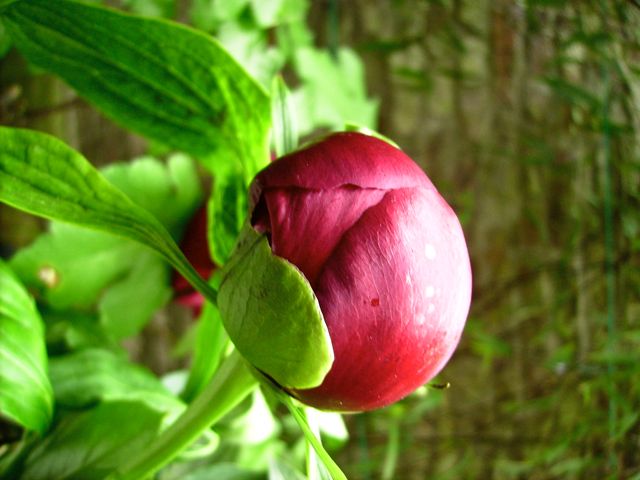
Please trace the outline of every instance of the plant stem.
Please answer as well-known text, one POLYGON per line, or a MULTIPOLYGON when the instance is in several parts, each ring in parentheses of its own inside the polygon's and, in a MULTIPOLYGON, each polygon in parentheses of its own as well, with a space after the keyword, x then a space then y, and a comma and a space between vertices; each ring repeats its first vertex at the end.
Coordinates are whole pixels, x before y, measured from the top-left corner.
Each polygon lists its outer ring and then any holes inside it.
MULTIPOLYGON (((306 444, 306 452, 307 480, 317 480, 320 478, 318 470, 318 463, 317 455, 311 443, 307 441, 306 444)), ((306 419, 311 431, 315 437, 320 438, 320 431, 318 421, 314 411, 310 408, 305 408, 304 411, 306 419)))
POLYGON ((213 304, 217 304, 217 298, 218 292, 201 277, 194 268, 180 249, 173 240, 166 230, 162 229, 156 234, 159 236, 160 243, 163 247, 161 252, 173 267, 200 293, 213 304))
POLYGON ((381 478, 384 480, 390 480, 394 478, 399 453, 400 435, 400 429, 399 420, 395 415, 390 421, 388 428, 388 439, 387 448, 382 470, 381 478))
POLYGON ((258 386, 258 382, 251 372, 248 366, 238 352, 234 350, 224 361, 214 379, 177 420, 157 438, 150 448, 108 477, 109 480, 141 480, 149 477, 171 461, 196 440, 213 424, 243 400, 252 391, 258 386))
POLYGON ((303 410, 295 406, 291 398, 284 393, 280 393, 279 398, 289 410, 292 415, 302 430, 306 439, 311 445, 315 451, 318 458, 322 461, 328 472, 333 480, 347 480, 346 475, 341 471, 339 467, 331 457, 325 450, 319 438, 314 433, 308 422, 303 410))

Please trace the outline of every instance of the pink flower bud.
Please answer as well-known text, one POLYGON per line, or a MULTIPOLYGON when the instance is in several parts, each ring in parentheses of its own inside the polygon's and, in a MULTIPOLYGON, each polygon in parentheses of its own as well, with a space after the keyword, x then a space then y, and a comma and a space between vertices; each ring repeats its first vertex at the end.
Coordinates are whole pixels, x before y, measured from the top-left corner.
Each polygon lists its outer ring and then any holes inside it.
POLYGON ((357 133, 338 133, 308 147, 279 159, 258 174, 251 187, 252 224, 257 231, 268 235, 273 253, 293 263, 307 278, 318 299, 332 342, 335 360, 323 383, 316 388, 290 391, 303 402, 322 409, 349 411, 370 410, 388 405, 404 397, 434 377, 448 361, 459 341, 469 308, 471 293, 471 270, 463 232, 455 214, 420 168, 400 150, 377 138, 357 133))

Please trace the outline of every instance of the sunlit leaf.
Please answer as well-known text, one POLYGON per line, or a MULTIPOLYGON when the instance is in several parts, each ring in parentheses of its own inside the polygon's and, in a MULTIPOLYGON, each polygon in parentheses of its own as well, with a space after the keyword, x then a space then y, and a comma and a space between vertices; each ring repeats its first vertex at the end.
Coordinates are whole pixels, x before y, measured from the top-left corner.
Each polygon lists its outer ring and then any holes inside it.
POLYGON ((51 385, 47 376, 47 359, 44 338, 43 324, 32 299, 5 262, 0 260, 0 414, 29 430, 33 430, 42 433, 48 428, 53 412, 53 398, 51 385))
POLYGON ((160 430, 168 415, 141 402, 128 400, 119 400, 102 403, 90 410, 66 415, 54 428, 50 434, 33 449, 25 459, 22 478, 33 480, 103 479, 130 457, 131 453, 141 451, 152 442, 160 430))
MULTIPOLYGON (((107 333, 117 340, 136 333, 171 296, 169 285, 169 268, 164 260, 143 245, 99 231, 53 222, 48 232, 40 236, 32 245, 19 251, 11 260, 11 265, 28 287, 39 294, 41 300, 57 310, 90 308, 97 304, 101 322, 107 333)), ((170 158, 166 166, 153 158, 143 158, 128 164, 115 164, 104 170, 105 177, 139 204, 155 214, 169 230, 177 234, 201 200, 201 190, 193 163, 186 157, 177 155, 170 158)))
POLYGON ((111 351, 100 349, 87 349, 50 359, 50 376, 57 404, 70 408, 85 407, 106 400, 134 400, 149 404, 151 408, 166 412, 179 412, 184 408, 184 404, 174 397, 151 372, 140 366, 132 363, 123 355, 118 355, 111 351))
POLYGON ((33 214, 104 231, 133 240, 154 249, 168 260, 187 279, 210 298, 215 298, 216 294, 206 282, 200 278, 179 249, 167 231, 151 213, 135 204, 121 191, 112 185, 79 154, 54 137, 33 131, 0 127, 0 201, 33 214))
POLYGON ((213 38, 178 24, 150 18, 134 16, 92 5, 66 0, 31 0, 10 4, 0 13, 15 43, 29 61, 60 76, 85 97, 121 124, 153 139, 201 158, 215 171, 217 161, 235 161, 244 171, 247 181, 268 159, 269 100, 265 92, 213 38))

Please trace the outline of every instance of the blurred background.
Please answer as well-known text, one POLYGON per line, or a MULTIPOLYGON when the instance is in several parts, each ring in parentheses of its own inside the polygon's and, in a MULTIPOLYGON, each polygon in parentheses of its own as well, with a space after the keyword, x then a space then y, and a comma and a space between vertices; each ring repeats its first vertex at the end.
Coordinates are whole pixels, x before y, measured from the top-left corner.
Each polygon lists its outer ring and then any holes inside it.
MULTIPOLYGON (((468 324, 457 352, 436 382, 452 384, 448 390, 428 388, 385 410, 344 418, 350 435, 333 446, 335 458, 351 479, 640 479, 640 4, 633 1, 573 0, 125 0, 98 2, 127 11, 181 21, 216 36, 265 87, 280 72, 291 89, 303 138, 350 124, 376 129, 393 140, 421 165, 459 215, 465 231, 474 270, 474 296, 468 324)), ((166 152, 108 121, 57 78, 27 66, 0 27, 0 123, 50 132, 72 145, 98 166, 151 153, 161 157, 166 152)), ((184 329, 184 316, 170 307, 157 314, 138 337, 126 341, 132 356, 160 375, 180 366, 169 353, 184 329)), ((0 245, 5 258, 32 242, 46 223, 0 205, 0 245)))

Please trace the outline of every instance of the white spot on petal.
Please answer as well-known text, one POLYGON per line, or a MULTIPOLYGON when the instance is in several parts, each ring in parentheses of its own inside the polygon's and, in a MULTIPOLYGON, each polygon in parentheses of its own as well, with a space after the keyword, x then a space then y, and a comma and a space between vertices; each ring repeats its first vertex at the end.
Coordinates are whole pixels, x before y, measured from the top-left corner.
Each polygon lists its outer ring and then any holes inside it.
POLYGON ((436 251, 435 247, 431 244, 426 244, 425 247, 425 254, 427 259, 431 260, 435 259, 436 255, 436 251))
POLYGON ((432 286, 427 286, 425 294, 427 298, 429 298, 433 297, 435 294, 435 288, 432 286))
POLYGON ((428 306, 428 308, 427 312, 430 314, 434 312, 435 310, 435 305, 432 303, 431 302, 428 306))

